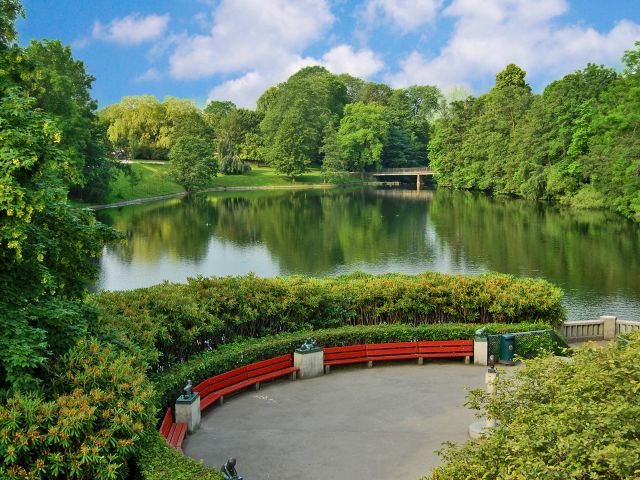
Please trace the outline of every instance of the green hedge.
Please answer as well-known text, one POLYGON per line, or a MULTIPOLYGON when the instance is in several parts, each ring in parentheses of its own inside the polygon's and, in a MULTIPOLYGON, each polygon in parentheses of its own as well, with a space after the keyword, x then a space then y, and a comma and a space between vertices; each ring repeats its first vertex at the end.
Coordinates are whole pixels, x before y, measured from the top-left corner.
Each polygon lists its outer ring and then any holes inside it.
MULTIPOLYGON (((302 344, 307 337, 313 337, 320 345, 325 347, 369 343, 392 342, 423 340, 469 339, 474 338, 475 331, 482 326, 478 324, 445 324, 412 326, 399 324, 390 325, 356 326, 282 334, 275 336, 249 340, 223 345, 213 351, 203 352, 180 364, 162 373, 154 374, 152 378, 161 408, 165 409, 172 404, 181 393, 187 379, 191 379, 195 385, 210 377, 250 363, 289 353, 302 344)), ((491 324, 486 325, 488 334, 542 330, 551 328, 549 324, 541 323, 491 324)))
POLYGON ((202 463, 183 455, 169 446, 163 437, 156 430, 147 432, 137 451, 136 462, 137 477, 142 480, 223 480, 222 476, 218 471, 207 467, 202 463))
POLYGON ((187 284, 166 283, 148 288, 129 291, 103 292, 93 297, 102 315, 101 326, 130 339, 147 351, 147 357, 156 362, 155 369, 160 370, 182 361, 194 354, 239 339, 260 337, 287 332, 355 325, 371 325, 385 323, 400 323, 414 325, 448 323, 509 323, 542 321, 557 325, 564 319, 564 310, 561 305, 562 291, 546 281, 493 273, 476 276, 429 273, 414 276, 397 274, 373 275, 361 273, 319 279, 298 276, 269 278, 259 278, 254 275, 189 279, 187 284))

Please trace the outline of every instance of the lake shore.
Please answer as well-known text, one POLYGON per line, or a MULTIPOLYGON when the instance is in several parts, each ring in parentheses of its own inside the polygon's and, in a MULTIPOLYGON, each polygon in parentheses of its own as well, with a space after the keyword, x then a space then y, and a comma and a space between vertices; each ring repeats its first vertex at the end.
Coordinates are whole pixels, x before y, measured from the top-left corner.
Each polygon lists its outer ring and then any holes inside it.
MULTIPOLYGON (((111 184, 111 191, 100 202, 87 202, 72 200, 72 204, 78 208, 88 208, 94 210, 124 206, 182 197, 187 195, 183 188, 172 180, 168 171, 168 163, 155 161, 136 160, 126 162, 132 170, 133 176, 121 171, 111 184)), ((198 190, 194 193, 234 190, 311 189, 345 187, 349 187, 357 185, 383 185, 386 183, 368 181, 364 182, 359 179, 352 181, 336 183, 327 183, 324 178, 320 169, 315 168, 296 178, 295 183, 278 173, 271 167, 253 166, 252 170, 242 175, 217 175, 206 188, 198 190)))
MULTIPOLYGON (((191 194, 212 192, 231 191, 275 190, 295 190, 318 189, 326 189, 343 188, 357 186, 398 186, 400 182, 377 182, 352 182, 336 184, 329 183, 319 184, 276 185, 266 186, 246 186, 212 187, 195 191, 191 194)), ((146 203, 174 198, 179 198, 188 196, 187 191, 151 197, 146 197, 128 200, 101 205, 93 205, 86 207, 92 210, 99 210, 146 203)))

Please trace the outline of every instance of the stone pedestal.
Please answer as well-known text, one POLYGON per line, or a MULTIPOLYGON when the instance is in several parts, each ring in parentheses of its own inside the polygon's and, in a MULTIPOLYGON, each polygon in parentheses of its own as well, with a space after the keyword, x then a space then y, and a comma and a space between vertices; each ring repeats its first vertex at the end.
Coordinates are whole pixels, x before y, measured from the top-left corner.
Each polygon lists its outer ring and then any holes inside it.
POLYGON ((186 423, 188 427, 188 432, 193 433, 199 427, 201 419, 200 408, 200 397, 199 393, 195 392, 189 397, 180 396, 176 401, 175 408, 175 419, 176 423, 186 423))
POLYGON ((293 357, 293 362, 295 367, 299 368, 298 376, 303 379, 310 378, 322 375, 324 371, 324 367, 323 363, 324 357, 322 348, 316 348, 309 350, 295 349, 293 357))
POLYGON ((486 337, 476 337, 474 340, 474 364, 478 365, 487 366, 488 364, 488 342, 486 337))
POLYGON ((601 316, 600 319, 603 320, 603 328, 604 340, 611 340, 616 338, 616 326, 617 316, 601 316))

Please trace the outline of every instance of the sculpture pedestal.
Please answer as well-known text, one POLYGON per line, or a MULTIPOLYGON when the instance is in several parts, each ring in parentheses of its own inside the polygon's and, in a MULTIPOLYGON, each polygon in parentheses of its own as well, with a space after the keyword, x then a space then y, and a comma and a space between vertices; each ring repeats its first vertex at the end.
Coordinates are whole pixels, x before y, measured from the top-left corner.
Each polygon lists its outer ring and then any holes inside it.
POLYGON ((186 423, 188 428, 188 433, 193 433, 199 427, 201 419, 200 406, 200 397, 199 393, 195 392, 189 397, 185 398, 184 396, 180 396, 176 401, 175 406, 175 419, 176 423, 186 423))
POLYGON ((488 342, 486 337, 476 337, 474 340, 474 364, 479 365, 487 366, 488 362, 488 342))
POLYGON ((307 350, 296 349, 294 352, 293 361, 294 366, 300 369, 298 373, 299 378, 310 378, 322 375, 324 371, 324 363, 323 365, 324 357, 323 351, 320 347, 315 349, 307 350))

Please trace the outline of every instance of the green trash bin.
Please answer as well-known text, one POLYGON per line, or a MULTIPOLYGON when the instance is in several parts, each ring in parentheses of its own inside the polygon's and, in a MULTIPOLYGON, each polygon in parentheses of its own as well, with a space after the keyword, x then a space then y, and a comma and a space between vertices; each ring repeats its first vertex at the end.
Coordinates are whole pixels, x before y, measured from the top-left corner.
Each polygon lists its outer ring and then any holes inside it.
POLYGON ((515 351, 515 334, 503 334, 500 339, 500 354, 499 363, 509 365, 514 365, 513 359, 515 351))

